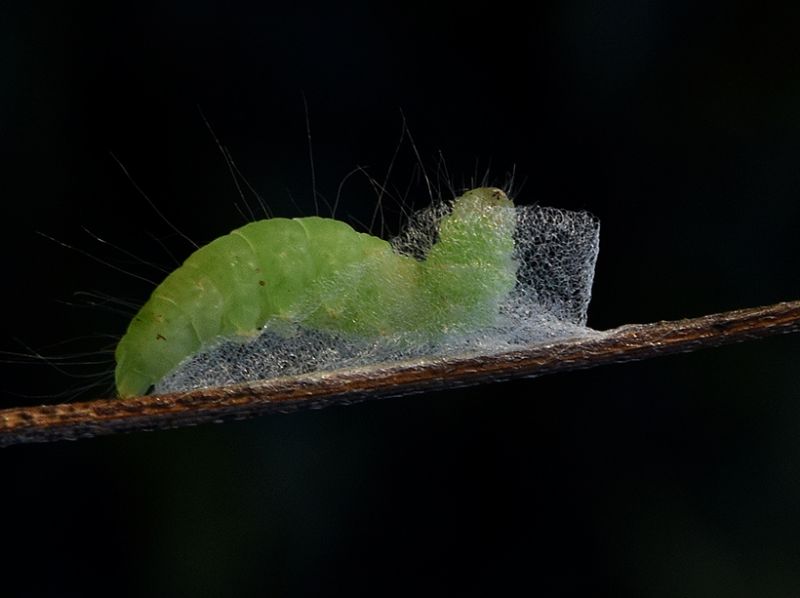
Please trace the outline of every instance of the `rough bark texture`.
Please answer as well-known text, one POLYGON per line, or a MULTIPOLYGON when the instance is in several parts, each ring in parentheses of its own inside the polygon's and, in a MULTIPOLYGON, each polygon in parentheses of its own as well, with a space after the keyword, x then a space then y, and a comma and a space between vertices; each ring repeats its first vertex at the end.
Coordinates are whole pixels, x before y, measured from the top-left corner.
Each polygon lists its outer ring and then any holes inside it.
POLYGON ((111 433, 171 428, 224 420, 249 418, 257 415, 355 402, 378 397, 394 396, 521 377, 530 377, 693 350, 800 330, 800 300, 763 307, 739 310, 690 319, 624 326, 600 333, 596 337, 563 341, 493 356, 464 356, 381 364, 367 367, 268 380, 255 383, 163 395, 0 410, 0 445, 82 438, 111 433))

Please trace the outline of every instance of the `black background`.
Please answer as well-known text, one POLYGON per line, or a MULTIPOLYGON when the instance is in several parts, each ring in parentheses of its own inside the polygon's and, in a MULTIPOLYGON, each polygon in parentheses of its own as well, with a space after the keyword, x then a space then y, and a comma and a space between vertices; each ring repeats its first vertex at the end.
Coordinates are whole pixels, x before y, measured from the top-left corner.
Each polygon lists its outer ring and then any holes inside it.
MULTIPOLYGON (((190 251, 134 189, 110 155, 115 154, 167 218, 200 243, 242 224, 235 187, 196 107, 202 110, 249 180, 278 216, 314 213, 302 95, 308 101, 318 191, 331 201, 344 175, 358 165, 382 181, 400 135, 403 111, 427 169, 436 172, 440 152, 457 187, 490 166, 495 184, 516 168, 520 202, 590 210, 602 220, 601 247, 589 324, 596 328, 681 317, 799 298, 800 144, 800 48, 795 3, 554 1, 513 9, 497 4, 229 4, 194 1, 165 3, 7 3, 0 7, 0 149, 5 351, 72 340, 49 353, 108 349, 127 320, 101 308, 71 307, 74 291, 95 290, 142 303, 151 286, 35 235, 39 230, 120 266, 146 272, 124 255, 82 233, 81 226, 131 252, 171 268, 159 239, 180 259, 190 251)), ((800 590, 800 385, 797 375, 798 338, 786 337, 637 364, 216 426, 0 450, 4 596, 165 595, 440 595, 789 596, 800 590)), ((83 383, 44 365, 2 364, 2 407, 53 401, 83 383)), ((338 217, 369 223, 376 198, 365 177, 356 176, 344 187, 338 217)), ((402 191, 411 179, 415 159, 406 142, 389 183, 402 191)), ((424 186, 416 185, 407 199, 427 203, 424 186)))

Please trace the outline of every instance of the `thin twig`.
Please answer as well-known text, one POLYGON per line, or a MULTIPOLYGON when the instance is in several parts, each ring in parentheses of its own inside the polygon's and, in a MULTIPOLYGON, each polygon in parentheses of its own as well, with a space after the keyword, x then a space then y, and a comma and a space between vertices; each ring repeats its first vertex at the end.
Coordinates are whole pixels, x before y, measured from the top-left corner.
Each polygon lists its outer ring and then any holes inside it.
POLYGON ((580 339, 565 340, 493 356, 464 356, 380 364, 359 368, 273 379, 246 384, 122 400, 116 399, 0 410, 0 445, 82 438, 119 432, 172 428, 230 419, 243 419, 263 414, 350 403, 380 397, 401 395, 522 377, 530 377, 606 364, 645 359, 671 353, 684 352, 783 333, 800 332, 800 300, 682 320, 625 326, 580 339))

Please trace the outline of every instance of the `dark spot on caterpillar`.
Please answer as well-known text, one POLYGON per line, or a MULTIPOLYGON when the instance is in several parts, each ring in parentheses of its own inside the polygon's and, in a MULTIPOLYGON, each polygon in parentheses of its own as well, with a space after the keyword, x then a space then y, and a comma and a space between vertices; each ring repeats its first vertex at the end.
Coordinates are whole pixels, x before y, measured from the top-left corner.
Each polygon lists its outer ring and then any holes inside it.
POLYGON ((159 340, 166 340, 166 337, 165 337, 159 333, 156 335, 156 339, 159 340))
POLYGON ((259 280, 259 285, 261 286, 265 286, 266 282, 263 280, 259 280))

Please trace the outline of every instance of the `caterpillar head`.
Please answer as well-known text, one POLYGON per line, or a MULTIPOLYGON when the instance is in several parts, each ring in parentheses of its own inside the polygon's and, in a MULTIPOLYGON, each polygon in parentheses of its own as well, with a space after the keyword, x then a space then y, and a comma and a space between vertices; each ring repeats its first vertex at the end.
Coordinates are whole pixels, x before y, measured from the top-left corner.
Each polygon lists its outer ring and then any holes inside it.
POLYGON ((439 251, 444 252, 456 261, 480 260, 489 262, 498 261, 504 262, 512 256, 514 245, 514 234, 517 218, 513 203, 502 189, 491 187, 480 187, 468 191, 454 200, 450 213, 442 218, 439 228, 439 251))
POLYGON ((479 187, 466 192, 454 201, 453 210, 454 214, 465 211, 470 211, 497 208, 513 208, 513 203, 502 189, 491 187, 479 187))

